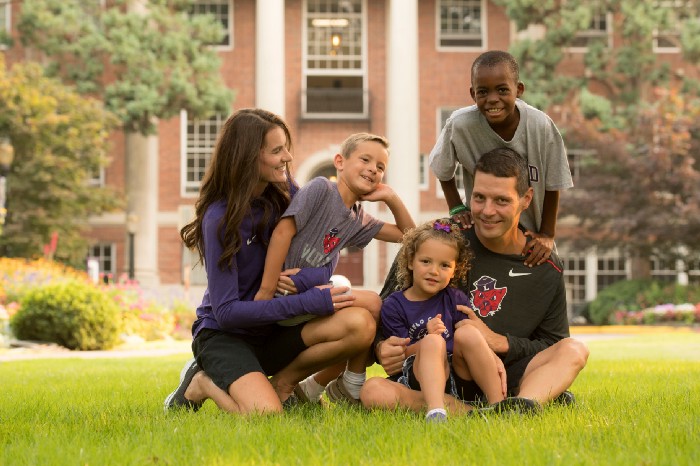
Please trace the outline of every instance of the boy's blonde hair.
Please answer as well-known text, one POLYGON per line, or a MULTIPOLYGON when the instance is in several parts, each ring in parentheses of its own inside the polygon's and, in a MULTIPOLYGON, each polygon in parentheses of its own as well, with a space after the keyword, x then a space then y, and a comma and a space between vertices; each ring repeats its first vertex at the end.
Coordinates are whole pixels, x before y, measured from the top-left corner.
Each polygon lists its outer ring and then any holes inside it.
POLYGON ((369 133, 355 133, 346 138, 343 142, 340 149, 340 153, 346 160, 355 151, 358 145, 364 142, 376 142, 380 144, 388 151, 389 147, 389 143, 387 139, 381 136, 369 133))
POLYGON ((454 275, 449 284, 451 286, 458 286, 460 282, 464 280, 470 267, 469 263, 473 256, 468 242, 464 237, 458 225, 452 222, 450 218, 443 218, 424 223, 406 232, 402 241, 402 246, 399 252, 398 257, 396 278, 400 289, 409 288, 413 283, 413 272, 408 267, 412 262, 419 247, 428 239, 434 239, 455 247, 458 252, 454 275))

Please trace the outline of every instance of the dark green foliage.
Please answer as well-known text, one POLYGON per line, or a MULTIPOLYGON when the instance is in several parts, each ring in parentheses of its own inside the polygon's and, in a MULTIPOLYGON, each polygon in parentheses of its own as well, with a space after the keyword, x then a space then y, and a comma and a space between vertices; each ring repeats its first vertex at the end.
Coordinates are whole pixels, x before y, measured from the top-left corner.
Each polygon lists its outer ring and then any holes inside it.
POLYGON ((117 341, 121 324, 120 310, 117 304, 105 293, 88 283, 76 281, 67 281, 60 283, 38 287, 29 291, 22 299, 20 309, 11 321, 13 333, 18 339, 44 341, 56 343, 71 349, 84 350, 99 350, 112 348, 117 341))

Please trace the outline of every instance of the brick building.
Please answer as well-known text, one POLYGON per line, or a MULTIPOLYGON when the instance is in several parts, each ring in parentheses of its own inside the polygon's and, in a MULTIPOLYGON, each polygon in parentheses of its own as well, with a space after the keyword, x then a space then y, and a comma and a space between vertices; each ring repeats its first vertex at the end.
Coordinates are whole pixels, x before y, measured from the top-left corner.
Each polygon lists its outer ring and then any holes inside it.
MULTIPOLYGON (((427 168, 427 157, 447 116, 456 108, 473 103, 469 95, 469 69, 474 58, 487 49, 507 50, 517 34, 503 9, 486 0, 197 0, 196 12, 214 13, 229 33, 217 47, 223 62, 221 73, 226 84, 237 93, 232 109, 258 106, 282 115, 289 124, 294 142, 293 172, 300 185, 319 175, 334 176, 332 158, 344 138, 352 132, 365 131, 387 136, 391 143, 391 156, 386 180, 402 197, 417 222, 446 215, 446 207, 439 185, 427 168)), ((159 137, 153 141, 158 182, 140 194, 142 203, 151 205, 152 215, 128 216, 139 212, 117 212, 92 220, 90 255, 98 258, 103 272, 119 275, 129 271, 129 226, 134 238, 136 278, 150 284, 206 283, 200 268, 191 269, 194 257, 180 245, 179 228, 191 219, 200 181, 220 127, 227 115, 215 115, 205 120, 193 120, 183 111, 179 118, 159 122, 159 137)), ((627 258, 613 252, 575 252, 559 247, 567 266, 567 278, 572 306, 593 298, 599 289, 630 274, 627 258)), ((364 250, 344 253, 338 271, 351 277, 353 284, 378 289, 397 248, 373 242, 364 250)), ((124 136, 113 135, 113 162, 94 180, 126 190, 128 177, 136 175, 124 165, 124 136)), ((591 29, 581 36, 579 52, 590 38, 607 37, 613 47, 614 35, 610 18, 603 14, 592 22, 591 29)), ((0 3, 0 25, 10 31, 22 1, 0 3)), ((663 60, 681 60, 672 43, 659 38, 656 48, 663 60)), ((672 264, 653 263, 652 272, 672 280, 679 276, 672 264)), ((562 71, 583 73, 580 57, 573 48, 562 71)), ((680 272, 687 279, 700 281, 700 263, 693 270, 680 272)), ((368 210, 383 219, 388 213, 369 203, 368 210)), ((565 240, 566 222, 560 223, 559 238, 565 240)), ((576 150, 570 156, 571 168, 576 170, 576 150)), ((8 61, 22 59, 7 49, 8 61)), ((523 34, 539 34, 535 26, 523 34)))

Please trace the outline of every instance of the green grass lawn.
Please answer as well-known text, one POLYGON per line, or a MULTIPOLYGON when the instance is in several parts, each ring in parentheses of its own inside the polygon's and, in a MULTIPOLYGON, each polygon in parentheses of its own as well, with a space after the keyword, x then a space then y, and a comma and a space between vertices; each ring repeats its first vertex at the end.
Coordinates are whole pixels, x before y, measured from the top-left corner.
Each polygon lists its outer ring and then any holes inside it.
POLYGON ((579 400, 574 408, 548 406, 542 415, 532 418, 506 417, 450 419, 445 425, 426 425, 421 417, 410 413, 367 412, 354 407, 300 408, 281 416, 244 418, 222 413, 209 401, 199 413, 162 413, 162 400, 175 386, 187 355, 150 358, 87 360, 37 360, 0 363, 0 465, 112 465, 335 464, 380 464, 403 465, 426 464, 590 464, 657 465, 700 464, 700 333, 632 337, 590 342, 591 354, 588 365, 572 388, 579 400))

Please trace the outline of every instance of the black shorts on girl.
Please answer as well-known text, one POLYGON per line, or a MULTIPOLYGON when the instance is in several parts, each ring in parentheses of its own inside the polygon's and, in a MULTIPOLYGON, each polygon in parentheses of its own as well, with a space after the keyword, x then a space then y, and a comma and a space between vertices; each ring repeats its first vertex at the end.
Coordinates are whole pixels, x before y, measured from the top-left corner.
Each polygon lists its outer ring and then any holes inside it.
POLYGON ((244 375, 254 372, 260 372, 268 376, 272 376, 288 365, 303 351, 307 349, 301 336, 303 325, 289 327, 275 326, 271 333, 263 337, 257 336, 236 335, 220 330, 202 329, 195 338, 192 344, 192 350, 198 364, 219 388, 227 392, 230 385, 244 375))

